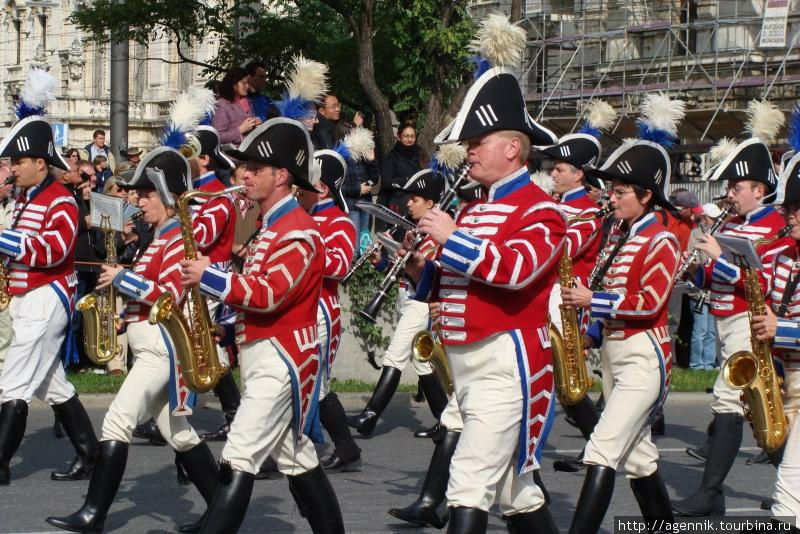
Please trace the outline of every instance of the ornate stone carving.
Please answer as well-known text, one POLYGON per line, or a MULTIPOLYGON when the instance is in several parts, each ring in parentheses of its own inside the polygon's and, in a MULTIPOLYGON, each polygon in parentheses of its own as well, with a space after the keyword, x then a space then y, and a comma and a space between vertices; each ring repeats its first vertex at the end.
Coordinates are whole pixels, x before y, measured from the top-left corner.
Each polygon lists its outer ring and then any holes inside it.
POLYGON ((34 55, 31 61, 31 66, 37 68, 42 69, 48 71, 50 67, 47 61, 47 57, 46 52, 44 47, 41 43, 37 45, 34 55))
POLYGON ((82 79, 84 72, 85 63, 84 54, 84 47, 81 39, 76 37, 72 42, 69 50, 68 61, 67 65, 70 79, 76 82, 82 79))

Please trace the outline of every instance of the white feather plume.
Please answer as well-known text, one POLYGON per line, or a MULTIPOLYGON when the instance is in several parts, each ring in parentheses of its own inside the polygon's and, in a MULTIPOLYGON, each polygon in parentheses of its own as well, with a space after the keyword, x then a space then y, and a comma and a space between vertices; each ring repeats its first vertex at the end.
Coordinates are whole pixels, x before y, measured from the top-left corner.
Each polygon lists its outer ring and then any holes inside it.
POLYGON ((736 141, 726 137, 723 137, 714 145, 710 149, 708 153, 709 159, 708 158, 709 167, 713 167, 719 164, 735 151, 738 144, 736 141))
POLYGON ((515 67, 520 65, 522 60, 527 37, 527 33, 523 28, 511 24, 506 16, 501 14, 491 14, 481 21, 475 37, 471 42, 469 47, 471 51, 488 60, 493 66, 500 67, 506 66, 515 67))
POLYGON ((667 132, 673 136, 677 136, 678 128, 679 123, 685 114, 685 102, 680 100, 671 100, 665 93, 653 93, 645 95, 640 106, 641 119, 640 120, 652 129, 657 129, 667 132))
POLYGON ((327 77, 328 69, 327 65, 316 61, 305 58, 303 55, 298 55, 293 58, 292 68, 287 77, 286 84, 287 92, 291 98, 299 98, 314 102, 320 102, 328 91, 327 77))
POLYGON ((586 119, 588 124, 593 127, 602 130, 608 130, 613 124, 617 117, 617 112, 611 105, 604 101, 592 99, 585 108, 586 119))
POLYGON ((171 107, 169 121, 174 128, 186 133, 193 131, 206 116, 206 115, 215 111, 215 100, 213 92, 208 89, 197 87, 190 87, 188 90, 178 95, 171 107))
POLYGON ((758 138, 767 144, 770 144, 774 142, 784 123, 785 119, 783 112, 770 102, 754 100, 749 102, 746 110, 747 120, 745 125, 746 129, 752 136, 758 138))
POLYGON ((20 99, 28 108, 45 108, 47 104, 55 99, 55 93, 57 82, 54 77, 42 69, 33 68, 28 71, 25 83, 20 93, 20 99))
POLYGON ((356 160, 361 160, 366 159, 369 154, 375 149, 375 143, 373 133, 369 130, 360 126, 351 128, 349 132, 343 138, 342 142, 350 153, 351 159, 356 160))
POLYGON ((552 178, 549 173, 542 171, 535 171, 531 176, 531 180, 548 194, 552 195, 554 188, 554 182, 552 178))
POLYGON ((446 143, 439 146, 436 156, 437 160, 443 165, 450 169, 455 169, 461 166, 467 159, 467 152, 465 146, 461 143, 446 143))
POLYGON ((312 158, 311 165, 311 171, 309 175, 309 181, 315 188, 320 181, 322 176, 322 160, 319 158, 312 158))

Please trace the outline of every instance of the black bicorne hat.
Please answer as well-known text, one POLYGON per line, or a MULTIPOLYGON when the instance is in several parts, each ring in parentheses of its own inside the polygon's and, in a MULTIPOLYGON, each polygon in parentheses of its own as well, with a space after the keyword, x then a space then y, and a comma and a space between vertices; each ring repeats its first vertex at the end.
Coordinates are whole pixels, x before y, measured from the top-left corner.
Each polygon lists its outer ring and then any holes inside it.
POLYGON ((777 197, 773 203, 785 206, 800 205, 800 153, 795 153, 785 164, 778 181, 777 192, 777 197))
POLYGON ((220 151, 220 139, 217 130, 211 126, 203 125, 197 127, 193 134, 199 141, 201 148, 201 155, 205 155, 211 157, 215 162, 218 168, 231 170, 235 168, 234 162, 220 151))
POLYGON ((17 158, 21 157, 42 158, 49 164, 64 170, 69 170, 69 166, 54 145, 54 138, 52 128, 49 122, 40 116, 34 115, 25 118, 16 123, 0 143, 0 158, 17 158))
POLYGON ((281 117, 266 121, 250 132, 237 149, 227 152, 238 160, 264 163, 279 168, 286 168, 292 176, 294 185, 306 190, 317 192, 312 183, 312 167, 313 150, 309 134, 305 126, 298 121, 281 117))
MULTIPOLYGON (((589 166, 593 167, 598 165, 601 152, 601 145, 599 140, 595 137, 591 135, 582 133, 575 133, 566 135, 560 138, 557 144, 541 149, 540 152, 556 160, 568 163, 579 169, 589 166)), ((591 185, 598 188, 602 187, 601 182, 595 177, 586 175, 586 181, 591 185)))
POLYGON ((121 174, 120 188, 128 189, 157 190, 164 204, 168 206, 174 206, 174 199, 172 195, 178 196, 187 191, 192 189, 191 180, 191 171, 188 160, 177 150, 173 148, 162 146, 154 149, 146 155, 133 171, 126 171, 121 174))
POLYGON ((419 196, 432 201, 438 203, 446 189, 446 178, 441 174, 432 169, 429 168, 419 171, 410 177, 403 187, 403 191, 411 195, 419 196))
POLYGON ((776 191, 778 180, 773 168, 771 153, 767 145, 760 139, 755 137, 746 140, 736 146, 735 150, 717 165, 709 180, 750 180, 759 182, 768 186, 770 192, 776 191))
POLYGON ((345 179, 347 171, 347 165, 344 159, 340 154, 333 150, 327 149, 314 151, 314 157, 319 167, 319 179, 327 186, 336 205, 346 213, 350 212, 349 211, 341 191, 341 187, 345 179))
POLYGON ((435 142, 463 141, 481 136, 494 131, 509 130, 517 131, 527 134, 533 145, 550 145, 556 143, 558 139, 554 133, 538 123, 530 116, 527 110, 522 90, 516 77, 512 72, 502 67, 496 67, 488 70, 475 81, 466 94, 465 99, 454 121, 437 136, 435 142))
POLYGON ((467 203, 485 198, 486 192, 482 185, 478 181, 470 180, 464 185, 456 189, 456 193, 460 200, 467 203))

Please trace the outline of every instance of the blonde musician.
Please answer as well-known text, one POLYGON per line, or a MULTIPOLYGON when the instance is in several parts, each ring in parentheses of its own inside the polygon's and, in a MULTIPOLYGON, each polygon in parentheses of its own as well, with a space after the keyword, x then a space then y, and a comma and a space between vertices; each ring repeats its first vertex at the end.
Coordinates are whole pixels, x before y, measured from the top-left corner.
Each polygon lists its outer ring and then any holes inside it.
POLYGON ((667 491, 657 467, 658 451, 650 436, 650 425, 668 392, 671 365, 670 340, 667 330, 667 305, 679 259, 679 244, 662 224, 655 209, 671 207, 666 198, 671 170, 668 152, 654 140, 675 139, 678 122, 683 114, 682 102, 671 101, 662 95, 646 95, 642 108, 668 110, 669 116, 642 115, 640 131, 645 138, 628 141, 610 155, 602 167, 587 172, 610 183, 610 204, 619 223, 608 239, 606 259, 600 268, 603 289, 594 292, 579 282, 576 288, 562 288, 563 303, 590 310, 592 322, 586 340, 587 348, 599 346, 604 373, 603 388, 606 404, 586 447, 583 461, 587 466, 584 482, 569 532, 573 534, 592 534, 598 531, 611 501, 617 469, 625 469, 645 521, 672 517, 667 491))

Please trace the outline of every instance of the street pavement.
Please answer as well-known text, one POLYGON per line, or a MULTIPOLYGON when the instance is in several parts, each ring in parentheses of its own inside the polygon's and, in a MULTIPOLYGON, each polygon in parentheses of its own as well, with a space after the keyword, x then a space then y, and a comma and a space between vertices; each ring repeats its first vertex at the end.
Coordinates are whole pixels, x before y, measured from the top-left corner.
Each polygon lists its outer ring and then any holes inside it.
MULTIPOLYGON (((385 513, 389 508, 408 505, 416 498, 434 445, 430 441, 413 438, 413 430, 434 423, 426 405, 415 404, 407 394, 397 394, 371 439, 358 439, 365 465, 360 472, 331 475, 349 533, 409 533, 418 531, 385 513)), ((47 515, 67 515, 81 507, 89 482, 50 482, 49 472, 68 463, 73 451, 67 439, 55 440, 51 432, 52 411, 36 401, 31 407, 26 437, 12 464, 12 485, 0 488, 0 534, 62 532, 45 523, 47 515)), ((126 473, 106 523, 106 532, 148 534, 175 532, 179 523, 198 518, 206 507, 194 487, 178 486, 172 450, 138 443, 131 447, 126 473)), ((702 472, 702 465, 684 453, 686 446, 703 443, 709 418, 709 394, 671 394, 666 410, 667 435, 656 440, 661 453, 660 466, 672 498, 683 498, 694 492, 702 472)), ((554 459, 574 456, 584 444, 578 432, 565 422, 561 409, 543 455, 542 476, 552 498, 551 510, 560 531, 567 532, 583 480, 583 473, 557 473, 552 468, 554 459)), ((257 481, 248 513, 240 533, 310 533, 307 521, 301 517, 288 490, 286 479, 257 481)), ((744 443, 725 487, 729 516, 762 515, 759 501, 772 495, 776 469, 767 465, 745 465, 746 460, 757 455, 750 430, 746 427, 744 443)), ((613 517, 640 515, 624 474, 619 475, 603 531, 613 532, 613 517)), ((198 409, 191 420, 199 432, 216 428, 222 417, 211 401, 210 408, 198 409)), ((98 431, 111 396, 84 396, 84 401, 98 431)), ((360 409, 367 398, 362 395, 340 395, 350 414, 360 409)), ((488 532, 507 532, 496 507, 490 516, 488 532)), ((218 457, 223 443, 211 443, 212 450, 218 457)), ((319 446, 320 455, 329 453, 329 445, 319 446)))

